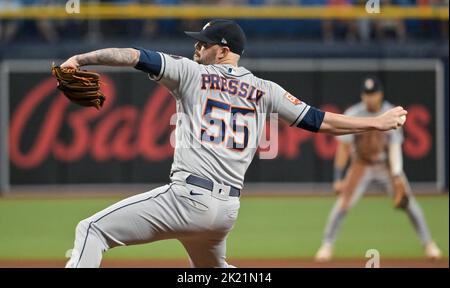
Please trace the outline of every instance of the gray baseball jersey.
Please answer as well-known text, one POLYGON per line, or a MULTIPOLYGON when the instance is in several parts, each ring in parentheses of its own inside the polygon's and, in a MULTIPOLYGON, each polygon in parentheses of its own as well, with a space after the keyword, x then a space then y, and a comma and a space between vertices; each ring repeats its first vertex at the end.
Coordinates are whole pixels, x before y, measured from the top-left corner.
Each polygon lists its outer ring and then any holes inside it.
POLYGON ((309 110, 310 106, 294 97, 276 83, 258 78, 249 71, 243 67, 234 67, 230 65, 201 65, 189 59, 160 53, 163 65, 159 74, 151 77, 167 87, 177 100, 178 120, 176 130, 176 144, 172 173, 183 171, 202 176, 220 183, 242 188, 245 173, 255 154, 265 123, 266 117, 271 113, 278 113, 281 118, 293 125, 298 125, 309 110))

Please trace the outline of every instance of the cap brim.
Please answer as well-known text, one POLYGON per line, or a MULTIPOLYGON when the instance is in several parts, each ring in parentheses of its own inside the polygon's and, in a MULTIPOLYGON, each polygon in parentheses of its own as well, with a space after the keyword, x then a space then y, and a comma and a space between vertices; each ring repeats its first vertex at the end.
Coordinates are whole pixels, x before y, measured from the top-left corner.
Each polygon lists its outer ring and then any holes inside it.
POLYGON ((195 32, 185 31, 184 33, 188 36, 198 41, 200 41, 211 44, 212 44, 216 43, 204 35, 200 32, 195 32))

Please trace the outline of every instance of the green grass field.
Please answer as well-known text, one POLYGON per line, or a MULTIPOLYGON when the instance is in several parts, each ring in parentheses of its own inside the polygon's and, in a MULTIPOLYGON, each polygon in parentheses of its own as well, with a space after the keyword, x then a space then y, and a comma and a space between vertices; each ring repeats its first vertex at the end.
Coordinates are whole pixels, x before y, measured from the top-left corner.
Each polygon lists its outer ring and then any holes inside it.
MULTIPOLYGON (((293 197, 275 198, 243 197, 238 222, 228 238, 228 256, 235 258, 289 258, 312 257, 319 246, 326 219, 334 201, 332 197, 293 197)), ((81 200, 67 199, 44 200, 0 199, 0 259, 64 259, 65 251, 72 247, 76 223, 120 199, 114 198, 94 199, 90 198, 81 200)), ((403 258, 422 257, 423 251, 418 238, 404 213, 392 208, 392 201, 384 197, 366 197, 350 212, 344 222, 336 244, 335 253, 337 257, 363 257, 368 249, 378 249, 383 257, 403 258)), ((447 258, 449 247, 449 205, 448 196, 440 197, 419 197, 418 201, 423 209, 433 237, 447 258)), ((145 245, 115 248, 105 255, 105 259, 117 259, 186 258, 186 252, 176 240, 168 240, 145 245)))

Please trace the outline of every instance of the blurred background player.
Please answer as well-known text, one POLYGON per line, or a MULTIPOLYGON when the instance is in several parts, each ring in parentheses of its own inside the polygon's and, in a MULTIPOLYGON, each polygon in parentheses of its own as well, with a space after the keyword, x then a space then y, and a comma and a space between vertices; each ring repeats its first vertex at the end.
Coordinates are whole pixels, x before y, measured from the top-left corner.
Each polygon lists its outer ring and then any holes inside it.
MULTIPOLYGON (((382 184, 388 192, 393 193, 394 206, 405 211, 416 231, 425 250, 426 257, 432 259, 441 259, 441 252, 432 239, 421 209, 411 192, 410 186, 403 170, 402 145, 403 139, 402 128, 386 132, 380 132, 374 131, 351 135, 339 136, 338 145, 334 165, 334 180, 333 189, 339 196, 329 216, 324 235, 322 245, 315 256, 315 260, 320 262, 332 260, 333 246, 340 226, 349 209, 355 204, 368 189, 369 185, 373 182, 382 184), (350 165, 344 178, 343 172, 351 156, 350 165)), ((344 115, 366 117, 377 115, 394 106, 385 100, 382 85, 377 77, 367 77, 362 81, 361 96, 361 102, 347 109, 344 115)))

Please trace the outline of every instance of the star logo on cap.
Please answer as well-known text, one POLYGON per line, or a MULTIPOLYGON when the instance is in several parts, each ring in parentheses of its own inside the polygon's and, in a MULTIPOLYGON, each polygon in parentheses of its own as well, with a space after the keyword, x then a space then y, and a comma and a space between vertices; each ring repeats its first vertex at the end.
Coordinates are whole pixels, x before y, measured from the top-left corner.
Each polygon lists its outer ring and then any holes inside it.
POLYGON ((222 38, 221 43, 223 44, 227 44, 227 40, 224 38, 222 38))
POLYGON ((365 81, 365 85, 366 89, 370 90, 373 89, 375 84, 373 79, 368 79, 365 81))

